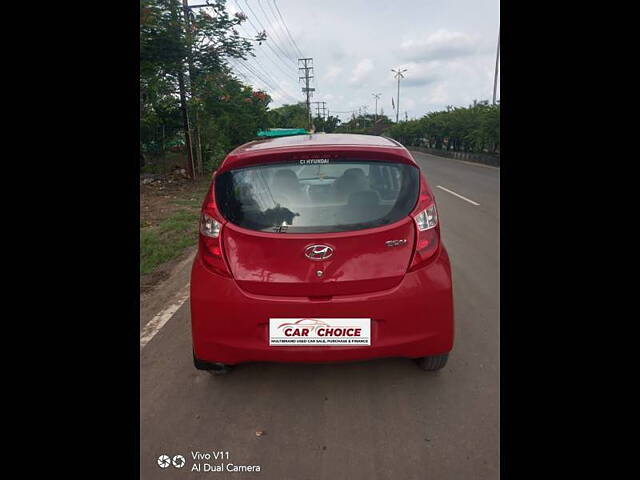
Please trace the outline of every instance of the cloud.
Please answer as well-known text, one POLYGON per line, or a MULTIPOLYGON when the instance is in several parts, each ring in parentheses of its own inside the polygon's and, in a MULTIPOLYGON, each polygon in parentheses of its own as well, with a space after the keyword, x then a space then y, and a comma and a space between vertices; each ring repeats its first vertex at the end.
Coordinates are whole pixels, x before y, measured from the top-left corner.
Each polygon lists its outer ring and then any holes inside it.
MULTIPOLYGON (((491 100, 500 17, 500 4, 498 0, 467 0, 426 2, 422 0, 406 0, 401 6, 408 15, 397 15, 398 2, 323 0, 321 8, 316 8, 310 18, 307 2, 280 0, 279 5, 284 21, 304 57, 313 57, 314 69, 314 101, 326 101, 329 112, 345 112, 367 105, 370 113, 374 113, 375 103, 372 93, 382 93, 377 110, 384 108, 387 115, 395 117, 390 98, 396 98, 397 82, 391 68, 409 68, 401 82, 401 118, 407 109, 411 118, 449 106, 465 106, 475 100, 491 100)), ((285 59, 286 65, 265 44, 256 47, 257 58, 245 62, 255 66, 259 62, 271 81, 287 93, 278 92, 271 108, 293 101, 287 95, 303 100, 296 62, 297 58, 285 59)), ((280 17, 272 14, 263 1, 267 16, 254 6, 255 16, 238 0, 255 25, 259 18, 269 33, 271 45, 278 44, 286 51, 293 50, 280 17)), ((238 28, 243 36, 254 36, 253 26, 248 21, 238 28)), ((239 70, 258 86, 262 84, 239 65, 239 70)), ((239 10, 234 1, 227 3, 227 10, 239 10)), ((203 4, 202 0, 188 0, 190 5, 203 4)), ((344 120, 350 117, 350 113, 336 114, 344 120)))
POLYGON ((403 86, 408 87, 420 87, 429 85, 436 81, 437 77, 433 75, 429 74, 425 74, 418 76, 413 76, 407 77, 406 75, 403 81, 403 86))
POLYGON ((322 78, 326 81, 333 83, 343 71, 343 68, 338 66, 333 65, 331 66, 330 66, 327 72, 322 78))
MULTIPOLYGON (((403 73, 404 77, 401 81, 401 85, 404 87, 421 87, 429 85, 439 80, 441 64, 439 62, 425 63, 417 63, 414 62, 410 63, 404 64, 397 68, 408 70, 403 73)), ((395 77, 395 74, 391 73, 395 77)))
POLYGON ((431 90, 429 95, 425 99, 426 103, 431 104, 445 104, 448 100, 448 95, 447 88, 445 83, 439 83, 438 85, 434 86, 431 90))
POLYGON ((353 84, 362 83, 368 78, 369 74, 373 71, 374 67, 373 61, 367 58, 365 58, 359 62, 355 67, 350 78, 349 83, 353 84))
POLYGON ((474 54, 478 52, 479 48, 478 38, 461 32, 451 32, 447 30, 441 29, 421 39, 413 40, 408 40, 402 43, 400 47, 400 54, 403 59, 424 62, 434 60, 453 59, 474 54))

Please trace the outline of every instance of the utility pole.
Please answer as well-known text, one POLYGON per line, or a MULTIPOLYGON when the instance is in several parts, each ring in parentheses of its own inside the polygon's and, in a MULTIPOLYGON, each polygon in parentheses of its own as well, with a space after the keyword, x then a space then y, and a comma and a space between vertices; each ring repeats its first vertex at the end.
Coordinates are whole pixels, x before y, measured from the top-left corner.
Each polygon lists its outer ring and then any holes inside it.
POLYGON ((408 113, 409 112, 405 111, 405 122, 408 121, 408 113))
POLYGON ((497 87, 498 69, 499 62, 500 48, 500 29, 499 27, 499 32, 497 48, 497 52, 495 68, 494 82, 493 95, 493 105, 497 104, 496 103, 496 91, 497 87))
POLYGON ((375 122, 377 122, 377 102, 381 95, 381 93, 373 93, 372 95, 374 96, 375 100, 375 122))
MULTIPOLYGON (((181 61, 177 64, 177 72, 179 91, 180 103, 183 120, 183 126, 185 137, 185 145, 187 150, 188 160, 187 170, 193 180, 195 180, 195 170, 190 132, 190 127, 186 99, 186 94, 184 78, 183 65, 181 61)), ((178 16, 177 5, 172 1, 171 15, 176 29, 176 32, 178 39, 181 35, 181 29, 178 16)))
POLYGON ((326 102, 324 101, 317 101, 315 102, 311 102, 311 103, 316 105, 317 117, 321 117, 320 113, 320 109, 322 109, 323 113, 321 118, 326 119, 325 112, 325 106, 326 102), (322 105, 322 107, 319 106, 322 105))
POLYGON ((396 77, 398 81, 397 84, 397 92, 396 113, 396 123, 400 122, 399 121, 399 110, 400 104, 399 100, 400 84, 400 79, 404 77, 403 73, 407 71, 407 69, 399 69, 399 67, 396 71, 396 69, 391 69, 391 71, 395 73, 395 79, 396 77))
POLYGON ((308 119, 309 131, 312 131, 312 119, 310 107, 310 98, 315 88, 310 88, 309 83, 313 76, 309 74, 313 72, 313 58, 298 58, 298 65, 302 64, 304 66, 297 68, 300 70, 304 70, 304 76, 300 76, 299 80, 305 80, 305 87, 302 88, 302 92, 306 94, 306 101, 307 113, 308 119))
MULTIPOLYGON (((193 62, 191 46, 192 46, 191 15, 190 8, 197 8, 197 6, 191 7, 188 4, 188 0, 182 0, 185 25, 185 31, 187 42, 187 55, 189 78, 189 88, 191 97, 195 98, 195 89, 194 85, 195 73, 193 62)), ((193 112, 194 118, 193 127, 193 131, 196 149, 192 149, 194 168, 194 179, 196 173, 203 173, 203 163, 201 156, 201 142, 200 138, 198 113, 196 108, 193 112)))

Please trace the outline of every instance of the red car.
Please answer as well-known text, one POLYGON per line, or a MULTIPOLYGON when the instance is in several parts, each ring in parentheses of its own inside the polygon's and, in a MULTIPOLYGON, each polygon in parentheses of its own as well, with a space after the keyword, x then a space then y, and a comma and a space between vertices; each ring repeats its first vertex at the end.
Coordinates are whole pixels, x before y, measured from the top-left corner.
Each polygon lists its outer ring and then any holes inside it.
POLYGON ((342 362, 387 357, 413 358, 425 371, 443 368, 453 345, 454 329, 451 270, 448 255, 441 241, 435 199, 417 163, 401 144, 383 137, 341 134, 315 134, 268 139, 248 143, 230 152, 216 172, 202 208, 198 252, 192 267, 190 296, 194 362, 196 368, 216 374, 227 373, 233 365, 246 362, 342 362))

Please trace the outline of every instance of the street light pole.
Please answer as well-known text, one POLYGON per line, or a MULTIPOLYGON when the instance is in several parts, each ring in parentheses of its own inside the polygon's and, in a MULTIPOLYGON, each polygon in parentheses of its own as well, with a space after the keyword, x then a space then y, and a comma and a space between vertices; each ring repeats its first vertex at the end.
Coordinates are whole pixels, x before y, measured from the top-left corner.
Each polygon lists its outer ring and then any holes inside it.
POLYGON ((497 80, 498 76, 499 54, 500 56, 500 29, 499 27, 499 32, 497 48, 497 52, 495 68, 494 80, 493 97, 493 105, 497 104, 496 103, 496 102, 497 80))
POLYGON ((407 71, 407 69, 391 69, 391 71, 395 73, 395 77, 396 77, 398 81, 397 84, 397 92, 396 113, 396 123, 400 122, 399 121, 399 109, 400 105, 399 101, 400 83, 400 79, 404 77, 403 73, 407 71))
POLYGON ((371 95, 373 95, 375 99, 375 122, 377 122, 377 102, 381 95, 381 93, 375 93, 371 95))

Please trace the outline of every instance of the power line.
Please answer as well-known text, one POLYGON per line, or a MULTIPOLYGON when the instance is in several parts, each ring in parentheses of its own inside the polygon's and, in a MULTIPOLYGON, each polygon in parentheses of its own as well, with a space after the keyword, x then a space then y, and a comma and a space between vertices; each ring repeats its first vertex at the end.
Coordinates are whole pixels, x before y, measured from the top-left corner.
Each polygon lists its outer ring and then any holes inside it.
MULTIPOLYGON (((251 76, 256 80, 264 86, 275 93, 279 93, 284 99, 289 99, 296 103, 300 101, 281 86, 283 82, 275 78, 262 64, 254 54, 249 57, 256 63, 252 64, 248 59, 234 58, 237 63, 236 68, 242 66, 247 73, 251 76)), ((272 56, 266 55, 267 51, 263 51, 265 55, 274 66, 288 78, 295 80, 293 72, 283 70, 279 63, 273 60, 272 56)), ((237 6, 252 26, 258 35, 261 35, 251 20, 242 9, 236 0, 234 0, 237 6)), ((189 8, 208 7, 216 8, 212 5, 208 4, 190 6, 189 8)), ((238 25, 249 38, 250 36, 244 28, 243 24, 238 25)), ((279 60, 283 61, 274 49, 270 49, 277 55, 279 60)), ((249 4, 247 4, 250 10, 255 15, 249 4)), ((256 18, 256 19, 262 27, 260 20, 256 18)), ((250 82, 245 75, 241 75, 250 82)))
MULTIPOLYGON (((272 31, 277 38, 282 50, 286 52, 286 56, 293 59, 298 58, 296 51, 292 52, 289 46, 285 46, 287 42, 282 40, 282 38, 275 28, 272 28, 271 32, 272 31)), ((262 5, 261 0, 258 0, 258 4, 267 21, 270 25, 270 27, 274 27, 274 24, 265 10, 262 5)), ((278 20, 274 18, 277 23, 278 20)))
MULTIPOLYGON (((280 86, 283 82, 277 79, 274 71, 265 67, 258 59, 255 55, 250 55, 242 64, 245 69, 250 71, 252 76, 260 80, 260 82, 275 93, 279 93, 284 99, 288 99, 296 103, 301 101, 280 86)), ((278 69, 285 77, 293 80, 297 80, 292 72, 288 72, 284 70, 279 63, 275 61, 271 55, 268 55, 267 49, 260 52, 268 59, 270 63, 278 69)), ((239 27, 245 35, 250 36, 242 23, 239 27)), ((235 2, 242 13, 246 15, 236 0, 235 2)), ((260 34, 252 23, 252 25, 257 34, 260 34)), ((247 16, 247 20, 251 23, 251 21, 247 16)), ((240 59, 235 60, 240 61, 240 59)))
POLYGON ((289 38, 291 41, 299 56, 300 57, 304 57, 304 56, 301 51, 298 47, 297 44, 293 38, 281 13, 276 2, 276 0, 273 0, 273 3, 284 26, 289 38))
MULTIPOLYGON (((248 2, 248 0, 245 0, 245 2, 250 11, 265 33, 266 34, 268 33, 266 29, 248 2)), ((295 63, 295 60, 292 60, 285 51, 281 49, 278 43, 274 40, 273 41, 273 46, 278 49, 279 52, 282 53, 285 58, 287 58, 295 63)))
MULTIPOLYGON (((264 54, 265 59, 266 58, 281 72, 287 77, 294 81, 297 81, 293 72, 289 72, 283 69, 279 63, 275 61, 271 55, 267 55, 268 51, 262 49, 261 53, 264 54)), ((251 55, 251 59, 252 57, 259 66, 266 72, 268 71, 257 59, 256 55, 251 55)), ((239 26, 244 34, 250 37, 250 35, 241 23, 239 26)), ((260 34, 254 27, 254 29, 259 36, 260 34)), ((251 21, 250 20, 247 16, 247 20, 251 21)), ((250 40, 255 41, 254 38, 250 40)))
POLYGON ((256 79, 260 83, 261 83, 263 87, 266 87, 266 90, 270 90, 274 91, 278 89, 271 83, 271 82, 258 72, 254 67, 240 59, 235 59, 235 62, 232 62, 233 66, 237 68, 241 67, 253 77, 253 82, 251 83, 256 83, 256 79))
MULTIPOLYGON (((265 43, 269 49, 273 52, 280 61, 282 61, 284 66, 289 68, 290 66, 287 61, 283 59, 281 55, 272 47, 269 41, 265 41, 265 43)), ((261 34, 255 25, 244 11, 240 5, 237 0, 234 0, 234 2, 243 14, 247 19, 253 28, 257 35, 261 34)), ((266 30, 262 32, 266 34, 266 30)))
MULTIPOLYGON (((266 73, 264 74, 272 80, 279 84, 283 83, 277 79, 272 75, 269 72, 260 62, 257 57, 258 56, 251 56, 250 59, 254 61, 257 66, 259 66, 262 71, 266 73)), ((291 76, 287 78, 289 78, 295 81, 295 77, 291 76)), ((249 60, 248 58, 247 61, 249 60)))
MULTIPOLYGON (((238 63, 237 65, 233 65, 235 68, 233 73, 241 78, 245 81, 247 85, 254 85, 258 88, 262 89, 265 91, 270 91, 274 92, 273 88, 264 83, 264 80, 261 80, 255 77, 255 74, 252 74, 248 67, 245 65, 238 63), (240 70, 241 66, 247 74, 255 78, 249 77, 240 70)), ((275 93, 279 93, 277 90, 275 93)))
POLYGON ((238 58, 236 61, 240 62, 244 65, 251 67, 251 70, 256 72, 263 80, 263 82, 269 85, 271 89, 276 90, 280 89, 280 90, 288 94, 283 88, 279 86, 279 82, 269 75, 263 67, 261 68, 258 67, 259 64, 255 65, 252 64, 246 60, 238 58))
MULTIPOLYGON (((295 81, 295 75, 291 72, 284 70, 270 55, 267 55, 267 51, 262 49, 261 53, 263 53, 265 58, 268 58, 271 63, 281 72, 286 76, 295 81)), ((249 35, 242 25, 241 26, 241 27, 243 31, 246 35, 249 35)), ((252 58, 257 58, 254 56, 252 56, 252 58)))
POLYGON ((233 59, 238 63, 234 66, 238 67, 241 66, 251 75, 266 87, 266 89, 280 94, 285 98, 292 100, 297 103, 299 100, 278 85, 278 81, 275 81, 264 72, 259 72, 256 66, 240 59, 233 59))
MULTIPOLYGON (((282 37, 286 40, 288 47, 286 48, 290 48, 295 58, 304 57, 297 47, 292 41, 288 32, 288 29, 281 15, 279 21, 278 16, 274 9, 268 0, 265 0, 267 4, 268 8, 271 13, 276 24, 281 23, 281 33, 282 37), (285 30, 284 34, 282 31, 282 26, 285 30)), ((259 0, 259 4, 261 5, 261 0, 259 0)))
MULTIPOLYGON (((267 51, 262 49, 262 53, 263 52, 265 57, 268 58, 271 63, 282 72, 286 75, 292 74, 291 73, 284 70, 283 69, 270 55, 267 55, 267 51)), ((250 36, 248 32, 244 27, 244 25, 240 24, 240 27, 245 34, 245 35, 250 36)), ((258 32, 258 30, 252 25, 257 35, 260 36, 262 32, 258 32)), ((246 18, 250 23, 250 20, 247 16, 246 18)), ((239 5, 238 6, 240 9, 239 5)))

